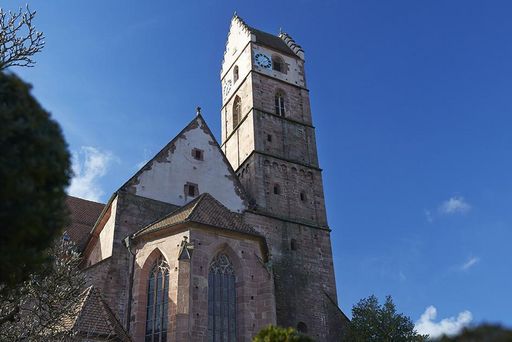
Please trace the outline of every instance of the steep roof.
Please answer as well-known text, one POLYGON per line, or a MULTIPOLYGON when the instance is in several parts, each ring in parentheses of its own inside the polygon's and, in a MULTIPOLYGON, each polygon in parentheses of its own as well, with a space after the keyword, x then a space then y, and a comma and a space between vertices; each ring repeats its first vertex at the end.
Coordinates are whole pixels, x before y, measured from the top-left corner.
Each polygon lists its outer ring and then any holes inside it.
POLYGON ((109 340, 127 342, 132 341, 105 301, 102 298, 98 290, 91 286, 84 291, 80 296, 80 300, 77 302, 72 314, 64 317, 61 321, 63 331, 72 331, 82 336, 109 338, 109 340))
POLYGON ((65 227, 65 231, 71 240, 77 245, 80 250, 83 250, 85 244, 88 238, 88 236, 91 230, 102 211, 105 205, 101 203, 91 201, 71 196, 67 196, 66 202, 70 212, 70 221, 69 225, 65 227))
POLYGON ((292 39, 290 35, 282 32, 277 36, 257 29, 246 24, 242 18, 235 14, 233 20, 237 21, 245 27, 249 32, 255 36, 257 43, 264 45, 273 49, 292 56, 297 56, 304 59, 304 54, 302 48, 292 39))
POLYGON ((242 215, 231 211, 223 205, 208 193, 203 193, 191 202, 135 233, 133 237, 136 237, 153 232, 182 223, 193 222, 207 225, 223 229, 230 230, 261 237, 262 236, 250 226, 244 223, 242 215))

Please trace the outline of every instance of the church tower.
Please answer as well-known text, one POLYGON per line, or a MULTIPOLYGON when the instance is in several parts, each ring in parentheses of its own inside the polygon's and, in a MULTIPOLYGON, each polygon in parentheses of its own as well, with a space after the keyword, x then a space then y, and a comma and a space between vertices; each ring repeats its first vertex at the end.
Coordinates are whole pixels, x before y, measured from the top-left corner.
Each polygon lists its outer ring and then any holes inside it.
POLYGON ((236 14, 232 20, 221 71, 222 95, 221 121, 222 127, 222 149, 252 201, 250 209, 245 213, 245 220, 259 231, 268 240, 275 286, 277 325, 292 326, 320 341, 334 341, 339 339, 346 318, 338 307, 330 238, 330 229, 327 223, 321 171, 318 161, 316 144, 304 67, 305 57, 302 49, 286 32, 275 36, 250 27, 236 14))

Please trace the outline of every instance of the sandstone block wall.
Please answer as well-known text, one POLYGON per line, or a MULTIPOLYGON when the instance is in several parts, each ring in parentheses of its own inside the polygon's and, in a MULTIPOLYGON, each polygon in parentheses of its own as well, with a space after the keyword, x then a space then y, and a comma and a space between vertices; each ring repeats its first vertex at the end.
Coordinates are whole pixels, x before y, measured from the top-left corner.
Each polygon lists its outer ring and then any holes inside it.
POLYGON ((247 212, 244 216, 246 221, 266 236, 270 250, 272 267, 274 275, 276 306, 277 324, 285 327, 290 326, 296 328, 301 321, 307 325, 307 334, 319 341, 339 341, 341 336, 343 317, 337 306, 337 298, 329 230, 327 230, 280 220, 254 213, 247 212))
POLYGON ((192 223, 186 230, 182 229, 171 234, 150 238, 137 244, 136 265, 133 287, 132 318, 132 329, 136 342, 143 339, 146 316, 146 294, 149 271, 159 255, 163 255, 169 265, 170 270, 169 317, 169 339, 180 341, 207 341, 208 315, 208 273, 210 263, 218 253, 225 253, 232 263, 235 271, 237 326, 237 341, 250 341, 259 330, 268 325, 276 323, 275 300, 272 273, 268 271, 264 263, 264 256, 259 240, 239 234, 234 236, 232 232, 227 233, 219 229, 197 228, 192 223), (188 240, 194 246, 191 259, 178 260, 180 246, 184 236, 188 236, 188 240))

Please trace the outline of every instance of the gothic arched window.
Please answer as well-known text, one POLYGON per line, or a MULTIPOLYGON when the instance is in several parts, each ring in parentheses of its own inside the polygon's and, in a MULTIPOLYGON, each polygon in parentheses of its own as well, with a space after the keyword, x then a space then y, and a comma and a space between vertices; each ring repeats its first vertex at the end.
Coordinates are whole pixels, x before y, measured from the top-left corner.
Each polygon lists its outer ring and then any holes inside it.
POLYGON ((238 66, 235 65, 233 72, 233 83, 236 83, 239 78, 239 70, 238 66))
POLYGON ((281 57, 277 55, 273 55, 272 58, 272 69, 279 72, 287 74, 286 73, 286 67, 284 61, 281 57))
POLYGON ((297 330, 298 332, 306 334, 308 331, 307 325, 303 322, 299 322, 297 325, 297 330))
POLYGON ((239 96, 236 96, 234 100, 233 107, 233 129, 237 126, 241 118, 241 100, 239 96))
POLYGON ((281 116, 285 116, 285 104, 283 92, 279 91, 275 94, 275 112, 276 114, 281 116))
POLYGON ((145 334, 145 342, 163 342, 167 341, 168 313, 169 272, 168 264, 161 256, 155 263, 151 270, 149 277, 147 291, 146 327, 145 334))
POLYGON ((233 267, 227 255, 221 253, 216 256, 210 264, 208 276, 208 341, 215 342, 236 342, 236 301, 235 276, 233 267))

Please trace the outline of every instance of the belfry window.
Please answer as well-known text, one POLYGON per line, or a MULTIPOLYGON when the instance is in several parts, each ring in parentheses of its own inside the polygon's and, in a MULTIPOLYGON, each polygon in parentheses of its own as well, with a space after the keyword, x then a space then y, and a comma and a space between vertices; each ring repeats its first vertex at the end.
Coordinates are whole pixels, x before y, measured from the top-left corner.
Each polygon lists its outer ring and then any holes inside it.
POLYGON ((284 73, 286 73, 286 67, 284 61, 281 57, 277 55, 273 55, 272 58, 272 69, 279 72, 284 73))
POLYGON ((233 107, 233 129, 235 129, 238 124, 240 119, 241 119, 241 100, 239 96, 236 96, 234 100, 233 107))
POLYGON ((237 341, 236 336, 236 301, 235 276, 234 269, 227 255, 221 253, 216 256, 210 264, 208 276, 208 341, 214 342, 237 341))
POLYGON ((151 270, 149 277, 147 291, 146 321, 145 342, 162 342, 167 341, 168 313, 169 272, 169 269, 166 261, 161 256, 155 263, 151 270))
POLYGON ((239 78, 239 70, 238 66, 235 65, 233 72, 233 83, 236 83, 239 78))
POLYGON ((275 113, 280 116, 285 116, 285 106, 284 95, 281 93, 283 92, 277 92, 275 95, 275 113))

